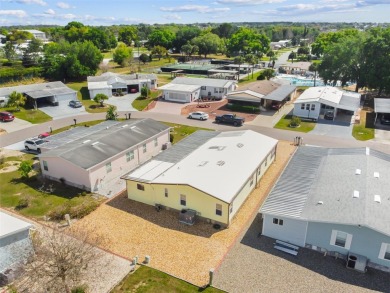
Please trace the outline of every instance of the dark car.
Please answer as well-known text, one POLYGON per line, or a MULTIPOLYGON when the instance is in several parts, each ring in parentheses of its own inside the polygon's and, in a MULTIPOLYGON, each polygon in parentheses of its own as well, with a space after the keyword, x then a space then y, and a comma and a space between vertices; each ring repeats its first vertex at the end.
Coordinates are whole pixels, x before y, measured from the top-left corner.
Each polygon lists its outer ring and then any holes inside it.
POLYGON ((329 120, 333 120, 334 118, 334 112, 332 111, 326 111, 325 116, 324 114, 324 119, 329 120))
POLYGON ((388 114, 382 114, 380 121, 381 121, 381 124, 386 125, 390 125, 390 113, 386 113, 388 114))
POLYGON ((82 107, 82 103, 80 101, 76 100, 72 100, 69 102, 69 106, 71 107, 76 108, 82 107))
POLYGON ((239 117, 234 114, 223 114, 225 115, 220 115, 215 117, 215 122, 218 123, 232 124, 235 126, 241 126, 244 124, 245 120, 245 118, 239 117))
POLYGON ((279 110, 282 106, 283 104, 279 102, 273 102, 271 105, 271 109, 275 110, 279 110))
POLYGON ((0 120, 4 122, 6 122, 13 121, 15 117, 11 113, 7 112, 0 112, 0 120))

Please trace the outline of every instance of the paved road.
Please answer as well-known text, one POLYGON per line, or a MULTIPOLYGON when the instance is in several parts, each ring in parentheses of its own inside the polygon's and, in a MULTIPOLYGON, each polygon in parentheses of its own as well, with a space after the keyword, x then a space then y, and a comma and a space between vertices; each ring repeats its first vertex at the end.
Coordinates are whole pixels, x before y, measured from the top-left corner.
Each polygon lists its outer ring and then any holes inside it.
MULTIPOLYGON (((348 139, 332 137, 283 130, 253 125, 248 125, 238 128, 232 126, 215 124, 212 120, 202 121, 190 120, 183 116, 171 114, 142 112, 132 112, 131 118, 151 118, 156 120, 189 125, 214 129, 219 130, 226 130, 249 129, 280 140, 292 141, 297 136, 301 136, 305 144, 322 146, 327 147, 369 147, 390 154, 390 149, 388 145, 373 141, 359 141, 348 139)), ((28 128, 24 129, 0 136, 0 147, 3 147, 20 142, 36 134, 47 131, 52 127, 53 130, 74 124, 73 118, 63 118, 38 125, 34 125, 28 128)), ((105 113, 100 113, 96 114, 77 115, 77 123, 81 123, 94 120, 105 119, 105 113)), ((118 112, 120 118, 125 118, 125 112, 118 112)))

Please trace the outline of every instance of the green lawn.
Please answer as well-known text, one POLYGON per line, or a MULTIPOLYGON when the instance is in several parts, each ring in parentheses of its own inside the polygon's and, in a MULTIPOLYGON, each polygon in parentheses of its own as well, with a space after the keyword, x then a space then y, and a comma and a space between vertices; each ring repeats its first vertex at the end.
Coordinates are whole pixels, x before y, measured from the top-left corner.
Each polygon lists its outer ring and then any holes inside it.
POLYGON ((160 97, 161 91, 157 90, 152 90, 150 93, 149 97, 145 98, 140 96, 136 99, 133 101, 132 106, 136 109, 140 111, 144 110, 152 101, 156 100, 159 95, 160 97))
POLYGON ((292 117, 290 116, 292 115, 284 115, 274 127, 274 128, 286 130, 290 130, 294 131, 307 133, 314 129, 317 123, 313 122, 301 121, 301 123, 300 127, 294 128, 289 126, 292 117))
POLYGON ((128 275, 110 292, 113 293, 127 292, 138 293, 169 293, 173 292, 178 293, 202 292, 209 293, 220 293, 225 292, 218 289, 212 287, 208 287, 204 289, 197 287, 186 282, 159 271, 146 266, 140 266, 135 272, 128 275))
POLYGON ((29 122, 34 124, 38 124, 53 120, 51 119, 53 118, 49 116, 43 112, 38 109, 37 110, 33 109, 26 109, 21 107, 19 112, 15 110, 17 109, 13 108, 9 108, 5 107, 6 108, 0 108, 0 111, 6 111, 10 112, 16 117, 20 119, 25 120, 29 122))
MULTIPOLYGON (((52 181, 45 180, 43 191, 38 190, 44 183, 37 179, 37 175, 31 174, 29 179, 23 179, 18 171, 1 173, 1 185, 0 206, 7 208, 14 208, 21 214, 25 216, 40 219, 45 215, 64 214, 65 209, 72 210, 71 214, 74 217, 76 213, 85 215, 85 211, 91 211, 97 207, 101 202, 91 197, 91 195, 76 188, 52 181), (17 208, 22 201, 27 201, 29 206, 22 208, 17 208), (51 185, 52 187, 51 192, 49 186, 51 185)), ((30 154, 26 154, 20 157, 13 157, 5 158, 2 166, 11 166, 16 163, 6 163, 10 161, 21 161, 25 160, 32 161, 34 156, 30 154)))
POLYGON ((260 72, 257 72, 253 74, 253 78, 252 79, 252 74, 249 74, 249 76, 242 79, 238 82, 239 87, 240 86, 247 85, 247 84, 252 82, 257 81, 257 77, 259 76, 262 71, 258 71, 260 72), (249 80, 248 78, 249 77, 249 80))
POLYGON ((374 124, 375 114, 372 112, 361 111, 360 116, 360 123, 353 126, 352 134, 355 139, 364 141, 369 140, 375 138, 375 133, 374 124))
POLYGON ((160 86, 170 83, 173 79, 170 74, 166 74, 166 73, 164 74, 157 74, 158 84, 158 86, 160 86))
POLYGON ((176 143, 184 138, 198 130, 205 130, 212 131, 211 129, 203 128, 196 127, 178 124, 175 124, 167 122, 161 122, 173 128, 171 130, 171 135, 173 136, 173 140, 172 142, 173 144, 176 143))

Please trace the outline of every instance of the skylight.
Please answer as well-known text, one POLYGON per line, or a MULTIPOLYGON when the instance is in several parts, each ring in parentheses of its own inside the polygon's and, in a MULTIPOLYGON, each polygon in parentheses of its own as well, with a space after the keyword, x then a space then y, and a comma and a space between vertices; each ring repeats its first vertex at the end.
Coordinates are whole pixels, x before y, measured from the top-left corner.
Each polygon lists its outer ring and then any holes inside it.
POLYGON ((354 189, 353 198, 359 198, 359 191, 355 190, 354 189))
POLYGON ((356 169, 355 173, 356 175, 360 175, 361 173, 361 169, 356 169))

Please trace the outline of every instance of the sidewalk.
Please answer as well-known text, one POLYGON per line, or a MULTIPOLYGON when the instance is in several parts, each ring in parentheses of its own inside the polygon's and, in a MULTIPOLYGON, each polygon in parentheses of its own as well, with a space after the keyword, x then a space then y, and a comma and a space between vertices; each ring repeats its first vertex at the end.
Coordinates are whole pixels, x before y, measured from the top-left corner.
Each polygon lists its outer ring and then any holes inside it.
POLYGON ((292 103, 286 103, 283 107, 276 112, 271 110, 266 111, 262 111, 253 121, 249 122, 246 123, 246 124, 255 126, 259 126, 264 127, 273 128, 278 121, 285 115, 290 114, 288 113, 292 112, 293 108, 294 107, 292 103))

